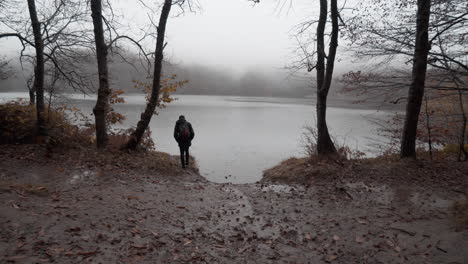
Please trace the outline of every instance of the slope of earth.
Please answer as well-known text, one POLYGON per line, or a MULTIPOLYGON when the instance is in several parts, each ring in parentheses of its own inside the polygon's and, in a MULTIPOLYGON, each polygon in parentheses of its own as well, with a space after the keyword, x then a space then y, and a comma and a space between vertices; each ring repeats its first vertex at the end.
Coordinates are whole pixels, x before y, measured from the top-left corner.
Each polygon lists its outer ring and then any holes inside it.
POLYGON ((25 263, 285 263, 466 263, 468 234, 465 226, 457 225, 452 216, 453 201, 465 198, 462 185, 455 188, 420 186, 410 181, 398 183, 382 182, 375 179, 313 181, 308 185, 279 185, 268 183, 238 185, 209 183, 192 170, 182 171, 177 175, 170 176, 159 173, 121 173, 102 170, 67 167, 22 160, 4 158, 0 163, 0 262, 25 263))

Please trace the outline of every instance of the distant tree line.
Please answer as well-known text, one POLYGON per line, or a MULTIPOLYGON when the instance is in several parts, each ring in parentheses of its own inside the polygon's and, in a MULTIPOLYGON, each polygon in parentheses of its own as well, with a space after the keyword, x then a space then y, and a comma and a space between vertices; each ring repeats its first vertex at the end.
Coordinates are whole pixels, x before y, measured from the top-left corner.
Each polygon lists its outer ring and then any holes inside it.
MULTIPOLYGON (((201 65, 195 65, 173 64, 169 62, 164 62, 163 75, 168 76, 177 75, 177 79, 182 80, 188 80, 188 83, 176 91, 177 94, 210 95, 258 96, 277 97, 292 97, 301 98, 305 96, 314 96, 314 90, 309 84, 310 80, 306 78, 290 76, 288 72, 284 70, 274 70, 262 69, 248 70, 244 73, 234 76, 230 72, 219 70, 209 66, 201 65)), ((127 62, 123 61, 118 57, 110 55, 108 65, 110 70, 109 75, 109 81, 113 88, 125 91, 127 93, 141 93, 141 91, 134 88, 133 80, 143 80, 147 78, 146 69, 138 64, 139 56, 131 55, 126 56, 127 62), (133 65, 127 64, 129 60, 133 65)), ((24 92, 24 88, 28 80, 24 80, 22 75, 9 74, 8 78, 0 79, 1 92, 13 91, 24 92)), ((66 93, 80 92, 67 85, 62 85, 56 88, 57 92, 66 93)), ((9 73, 20 72, 21 68, 20 65, 15 65, 14 61, 10 60, 9 67, 9 73)), ((97 67, 92 63, 83 63, 83 67, 97 67)), ((92 85, 97 86, 98 81, 94 81, 92 85)), ((84 92, 90 93, 91 89, 84 92)))

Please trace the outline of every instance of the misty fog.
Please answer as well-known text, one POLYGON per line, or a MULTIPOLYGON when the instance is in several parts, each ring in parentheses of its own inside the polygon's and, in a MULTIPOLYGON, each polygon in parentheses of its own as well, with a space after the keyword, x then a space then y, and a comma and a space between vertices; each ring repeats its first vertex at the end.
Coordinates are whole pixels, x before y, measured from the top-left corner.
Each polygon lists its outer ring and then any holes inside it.
MULTIPOLYGON (((177 80, 188 80, 187 84, 175 93, 184 94, 209 95, 207 94, 279 97, 315 97, 315 85, 314 74, 301 71, 295 74, 289 66, 293 65, 297 55, 297 43, 292 28, 316 11, 317 6, 306 1, 295 1, 293 5, 285 5, 278 1, 263 1, 255 5, 248 1, 219 0, 215 1, 201 0, 194 10, 180 14, 174 14, 170 19, 167 36, 168 45, 165 50, 165 63, 163 70, 165 76, 178 75, 177 80)), ((125 63, 114 53, 110 59, 111 88, 123 90, 127 93, 139 93, 133 87, 133 80, 145 81, 148 75, 136 55, 136 48, 128 43, 124 43, 120 48, 131 64, 125 63)), ((27 82, 32 74, 31 62, 25 60, 21 65, 18 57, 21 47, 17 39, 10 38, 1 40, 2 58, 9 61, 14 75, 5 80, 0 80, 0 91, 27 91, 27 82)), ((148 31, 142 33, 142 29, 148 30, 149 17, 141 16, 145 12, 143 6, 130 4, 126 1, 115 1, 113 11, 122 23, 122 30, 133 36, 143 33, 153 33, 148 31)), ((89 61, 78 64, 90 80, 90 90, 96 90, 96 72, 91 70, 96 67, 93 54, 89 54, 89 61)), ((345 54, 337 64, 337 77, 354 67, 345 54)), ((332 97, 339 95, 340 87, 336 82, 330 92, 332 97)), ((153 45, 152 39, 143 42, 144 48, 151 50, 153 45)), ((60 90, 68 93, 81 91, 74 91, 62 84, 60 90)), ((4 26, 0 25, 1 31, 9 31, 4 26)))

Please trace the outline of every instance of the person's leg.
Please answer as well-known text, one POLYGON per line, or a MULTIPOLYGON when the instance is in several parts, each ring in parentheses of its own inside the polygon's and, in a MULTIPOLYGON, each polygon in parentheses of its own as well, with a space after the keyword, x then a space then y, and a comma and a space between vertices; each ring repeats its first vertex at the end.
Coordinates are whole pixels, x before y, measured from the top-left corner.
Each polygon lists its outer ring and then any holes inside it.
POLYGON ((179 146, 180 152, 180 158, 182 167, 185 168, 184 155, 184 148, 181 146, 179 146))
POLYGON ((186 166, 189 166, 189 148, 187 145, 186 150, 186 154, 185 152, 186 156, 185 162, 186 166))

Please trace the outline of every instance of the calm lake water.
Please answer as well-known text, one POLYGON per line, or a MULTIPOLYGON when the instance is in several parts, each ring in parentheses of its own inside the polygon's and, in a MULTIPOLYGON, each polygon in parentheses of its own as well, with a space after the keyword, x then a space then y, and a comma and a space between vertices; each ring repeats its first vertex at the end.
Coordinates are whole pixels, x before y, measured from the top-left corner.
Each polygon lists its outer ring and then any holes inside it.
MULTIPOLYGON (((263 98, 245 97, 211 96, 177 95, 178 100, 172 103, 165 109, 161 110, 159 115, 153 117, 151 124, 154 139, 158 150, 178 155, 178 147, 173 137, 173 128, 178 116, 182 114, 191 122, 196 134, 192 144, 191 153, 197 160, 202 175, 212 182, 223 182, 244 183, 255 182, 261 179, 262 171, 273 166, 283 160, 293 156, 299 157, 304 155, 301 139, 306 125, 315 125, 315 107, 309 99, 263 98)), ((371 141, 377 137, 375 125, 370 122, 368 118, 383 117, 388 113, 369 110, 338 108, 329 107, 327 119, 331 133, 336 136, 339 141, 346 141, 352 148, 367 152, 371 155, 370 149, 371 141)), ((127 104, 114 107, 128 118, 122 126, 127 127, 135 126, 144 107, 144 97, 140 95, 129 95, 125 97, 127 104)), ((95 98, 72 95, 68 103, 79 107, 86 113, 91 114, 95 98)), ((1 93, 0 102, 20 97, 27 98, 27 93, 1 93)))

